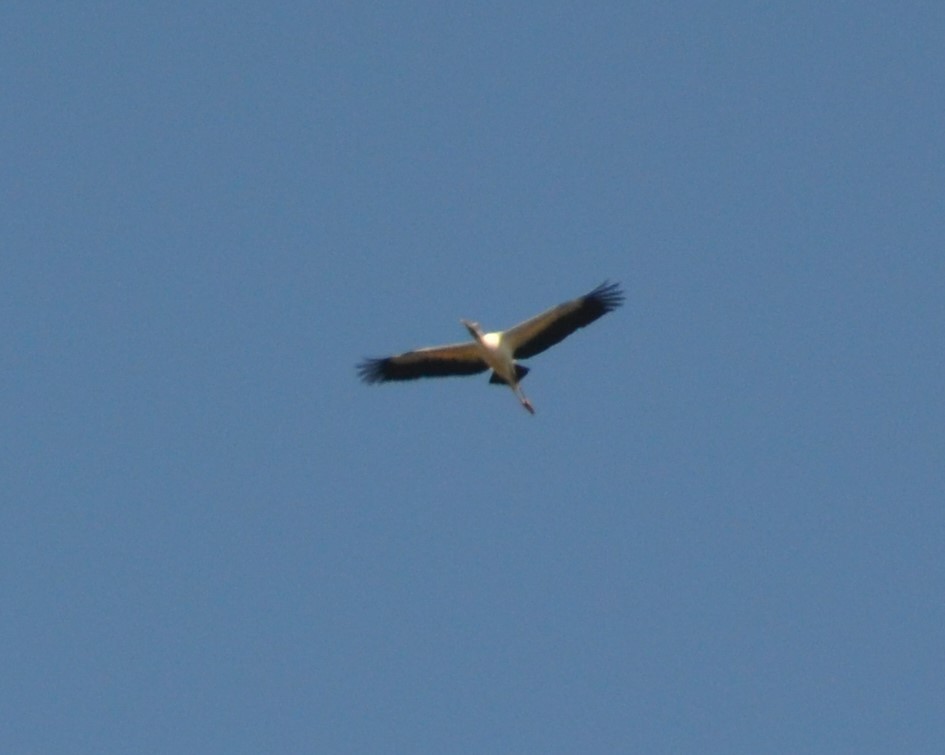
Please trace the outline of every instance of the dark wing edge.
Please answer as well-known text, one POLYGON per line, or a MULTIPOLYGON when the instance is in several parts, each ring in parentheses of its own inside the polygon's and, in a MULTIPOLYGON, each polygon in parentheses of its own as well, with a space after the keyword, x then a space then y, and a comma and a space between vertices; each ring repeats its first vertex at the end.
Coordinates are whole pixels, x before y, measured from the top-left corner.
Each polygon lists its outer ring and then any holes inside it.
POLYGON ((540 353, 561 341, 575 331, 586 326, 624 304, 625 296, 618 282, 611 283, 606 280, 583 297, 562 304, 535 319, 548 318, 548 323, 531 338, 518 346, 514 353, 516 358, 525 359, 540 353))
POLYGON ((365 358, 356 367, 359 376, 364 383, 371 384, 393 381, 402 381, 430 377, 464 376, 483 372, 488 368, 484 362, 443 358, 428 356, 418 357, 416 352, 409 352, 405 354, 383 358, 365 358))

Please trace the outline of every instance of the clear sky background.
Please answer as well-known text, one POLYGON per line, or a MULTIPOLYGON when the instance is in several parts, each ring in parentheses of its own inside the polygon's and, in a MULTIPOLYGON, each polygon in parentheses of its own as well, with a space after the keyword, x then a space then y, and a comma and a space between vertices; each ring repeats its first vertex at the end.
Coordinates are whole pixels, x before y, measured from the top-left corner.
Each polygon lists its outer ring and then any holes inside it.
POLYGON ((945 5, 939 2, 668 3, 197 3, 4 3, 0 15, 0 492, 0 751, 7 753, 411 752, 941 752, 945 729, 945 5), (359 358, 464 339, 460 316, 499 330, 608 279, 622 281, 627 305, 529 363, 534 418, 484 376, 367 387, 353 371, 359 358))

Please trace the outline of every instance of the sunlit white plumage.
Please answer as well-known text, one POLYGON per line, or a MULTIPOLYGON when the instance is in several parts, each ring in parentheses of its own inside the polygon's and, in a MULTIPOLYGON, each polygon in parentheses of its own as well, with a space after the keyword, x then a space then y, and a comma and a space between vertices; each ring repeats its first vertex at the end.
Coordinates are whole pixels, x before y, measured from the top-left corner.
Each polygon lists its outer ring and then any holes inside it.
POLYGON ((476 322, 460 320, 475 340, 469 342, 418 349, 389 357, 365 359, 358 366, 359 375, 367 383, 407 380, 421 378, 477 374, 492 368, 490 383, 506 384, 513 390, 525 409, 534 415, 534 409, 522 391, 520 382, 530 370, 515 360, 529 358, 553 346, 578 329, 584 327, 623 304, 624 296, 618 284, 605 282, 588 294, 556 306, 505 331, 484 333, 476 322))

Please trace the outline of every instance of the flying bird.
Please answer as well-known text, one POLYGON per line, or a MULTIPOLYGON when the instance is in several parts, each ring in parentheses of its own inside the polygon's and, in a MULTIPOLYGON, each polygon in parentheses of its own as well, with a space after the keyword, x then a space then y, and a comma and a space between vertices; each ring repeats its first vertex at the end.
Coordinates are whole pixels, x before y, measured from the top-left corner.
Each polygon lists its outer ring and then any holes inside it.
POLYGON ((606 281, 586 295, 563 303, 504 331, 484 333, 477 322, 460 319, 474 340, 470 342, 423 348, 384 358, 366 358, 358 365, 357 371, 365 383, 411 380, 419 378, 470 375, 491 369, 490 384, 507 384, 528 412, 535 414, 533 406, 522 391, 520 382, 531 369, 517 363, 516 359, 526 359, 542 352, 621 305, 625 299, 619 284, 606 281))

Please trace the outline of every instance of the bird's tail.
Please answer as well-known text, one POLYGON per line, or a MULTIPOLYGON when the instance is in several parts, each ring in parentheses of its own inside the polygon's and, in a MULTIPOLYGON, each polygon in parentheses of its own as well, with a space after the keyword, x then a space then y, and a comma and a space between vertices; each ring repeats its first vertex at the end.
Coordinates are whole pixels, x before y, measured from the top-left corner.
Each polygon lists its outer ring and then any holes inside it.
MULTIPOLYGON (((515 365, 516 375, 516 382, 520 381, 527 375, 530 370, 530 368, 517 364, 515 365)), ((506 380, 493 371, 489 379, 490 384, 504 385, 508 385, 506 380)))

